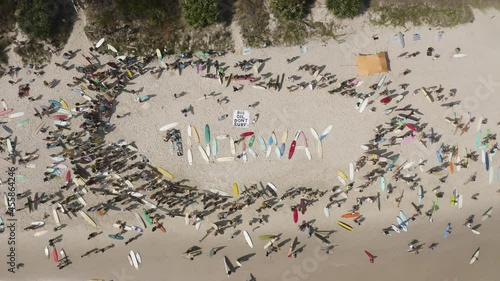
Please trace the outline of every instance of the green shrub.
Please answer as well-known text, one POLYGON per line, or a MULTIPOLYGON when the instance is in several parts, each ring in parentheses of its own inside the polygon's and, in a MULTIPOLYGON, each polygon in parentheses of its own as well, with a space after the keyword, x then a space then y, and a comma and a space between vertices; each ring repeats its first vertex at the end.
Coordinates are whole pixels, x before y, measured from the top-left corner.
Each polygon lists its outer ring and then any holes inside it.
POLYGON ((182 5, 183 12, 184 18, 189 25, 195 27, 202 27, 218 22, 220 19, 220 15, 217 0, 183 0, 182 5))
POLYGON ((48 39, 51 35, 57 19, 57 11, 53 10, 58 8, 57 4, 48 6, 47 1, 41 0, 23 0, 18 3, 18 8, 16 12, 19 26, 30 38, 41 40, 48 39))
POLYGON ((283 20, 297 20, 301 19, 305 16, 306 12, 306 7, 307 3, 306 0, 270 0, 270 6, 274 14, 278 17, 283 20))
POLYGON ((327 0, 327 2, 326 2, 328 10, 330 10, 333 14, 339 18, 351 18, 355 17, 360 14, 361 4, 361 0, 327 0))

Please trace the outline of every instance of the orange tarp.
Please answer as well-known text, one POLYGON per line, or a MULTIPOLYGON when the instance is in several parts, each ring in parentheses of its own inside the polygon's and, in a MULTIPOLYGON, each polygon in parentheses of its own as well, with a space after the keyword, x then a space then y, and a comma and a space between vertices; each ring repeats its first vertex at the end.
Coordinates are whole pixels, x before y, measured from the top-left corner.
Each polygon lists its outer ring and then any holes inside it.
POLYGON ((387 55, 387 51, 371 55, 359 54, 356 57, 356 63, 358 67, 358 75, 370 75, 380 73, 384 73, 389 71, 389 63, 387 55))

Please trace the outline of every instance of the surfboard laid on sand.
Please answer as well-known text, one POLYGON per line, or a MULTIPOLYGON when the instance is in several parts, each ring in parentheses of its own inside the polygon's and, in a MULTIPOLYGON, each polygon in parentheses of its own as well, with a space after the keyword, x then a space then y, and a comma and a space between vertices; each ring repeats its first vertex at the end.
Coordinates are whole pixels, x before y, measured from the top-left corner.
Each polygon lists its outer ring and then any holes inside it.
POLYGON ((139 264, 136 256, 135 254, 131 249, 130 253, 129 253, 133 263, 133 267, 134 266, 136 270, 139 270, 139 264))
POLYGON ((494 207, 490 207, 483 215, 481 220, 484 221, 489 218, 491 218, 492 212, 492 208, 494 207))
POLYGON ((293 213, 293 219, 294 223, 297 223, 298 221, 298 208, 294 208, 293 213))
POLYGON ((56 248, 54 246, 52 249, 52 254, 54 262, 58 262, 59 261, 58 252, 56 248))
POLYGON ((293 255, 294 250, 298 240, 298 238, 296 237, 291 241, 289 250, 288 255, 288 256, 290 259, 293 255))
POLYGON ((44 253, 47 258, 51 257, 50 256, 50 252, 48 247, 45 247, 44 253))
POLYGON ((480 248, 478 248, 474 253, 471 258, 470 263, 471 264, 472 264, 476 261, 477 261, 479 256, 480 250, 480 248))
POLYGON ((98 48, 104 43, 105 39, 106 38, 102 38, 96 43, 95 47, 98 48))
POLYGON ((178 122, 173 122, 175 123, 171 123, 164 126, 159 129, 161 131, 166 131, 172 129, 178 125, 178 122))
POLYGON ((60 226, 61 225, 59 216, 56 209, 54 208, 53 207, 53 212, 54 220, 57 226, 60 226))
POLYGON ((174 177, 171 173, 164 169, 158 166, 157 168, 156 166, 156 170, 164 176, 169 179, 174 179, 174 177))
POLYGON ((97 225, 94 220, 87 215, 84 211, 80 210, 79 213, 85 220, 85 222, 86 220, 88 224, 89 223, 92 227, 97 228, 97 225))
POLYGON ((199 146, 198 146, 199 151, 203 159, 206 163, 209 163, 210 162, 207 154, 204 148, 203 150, 203 147, 199 146))
POLYGON ((369 259, 370 263, 374 263, 374 256, 369 252, 365 250, 364 252, 365 254, 369 259))
POLYGON ((347 213, 342 215, 341 217, 344 218, 356 218, 360 216, 360 213, 358 212, 354 212, 352 213, 347 213))
POLYGON ((246 241, 250 248, 253 248, 254 246, 253 242, 250 236, 246 230, 244 230, 243 233, 243 235, 246 241))
POLYGON ((353 227, 341 221, 337 221, 337 224, 345 229, 349 231, 353 231, 353 227))
POLYGON ((228 277, 232 274, 232 270, 231 268, 229 258, 228 260, 227 256, 224 256, 224 261, 225 271, 228 277))

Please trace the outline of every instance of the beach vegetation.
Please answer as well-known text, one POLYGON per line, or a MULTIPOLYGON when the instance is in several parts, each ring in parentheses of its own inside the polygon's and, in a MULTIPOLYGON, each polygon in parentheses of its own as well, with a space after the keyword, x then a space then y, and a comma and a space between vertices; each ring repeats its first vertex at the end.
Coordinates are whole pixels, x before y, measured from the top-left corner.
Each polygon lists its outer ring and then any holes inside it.
POLYGON ((247 0, 243 1, 238 1, 236 8, 236 18, 241 29, 240 33, 246 46, 251 47, 261 47, 269 42, 270 38, 270 32, 269 27, 270 15, 265 5, 267 0, 247 0))
POLYGON ((56 19, 55 17, 57 13, 49 12, 49 8, 46 2, 39 0, 22 0, 18 3, 17 12, 16 10, 17 20, 20 28, 29 38, 37 40, 43 40, 48 39, 52 32, 56 19))
POLYGON ((359 15, 360 14, 361 6, 362 3, 361 0, 327 0, 326 3, 327 9, 331 12, 337 17, 340 18, 353 18, 359 15))
POLYGON ((270 0, 270 6, 273 12, 276 16, 282 20, 292 21, 295 20, 299 20, 305 17, 307 9, 309 3, 305 0, 270 0))
POLYGON ((219 21, 220 17, 218 4, 218 0, 182 0, 182 11, 184 19, 190 26, 195 27, 204 27, 215 23, 219 21))

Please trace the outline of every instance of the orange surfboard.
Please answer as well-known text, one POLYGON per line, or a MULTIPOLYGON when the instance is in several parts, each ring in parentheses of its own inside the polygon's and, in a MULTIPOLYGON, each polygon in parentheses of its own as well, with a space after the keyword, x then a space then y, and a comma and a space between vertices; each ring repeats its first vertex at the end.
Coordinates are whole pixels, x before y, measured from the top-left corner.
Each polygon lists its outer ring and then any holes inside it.
POLYGON ((344 218, 355 218, 360 216, 360 213, 359 212, 355 212, 353 213, 347 213, 342 215, 341 217, 344 218))

